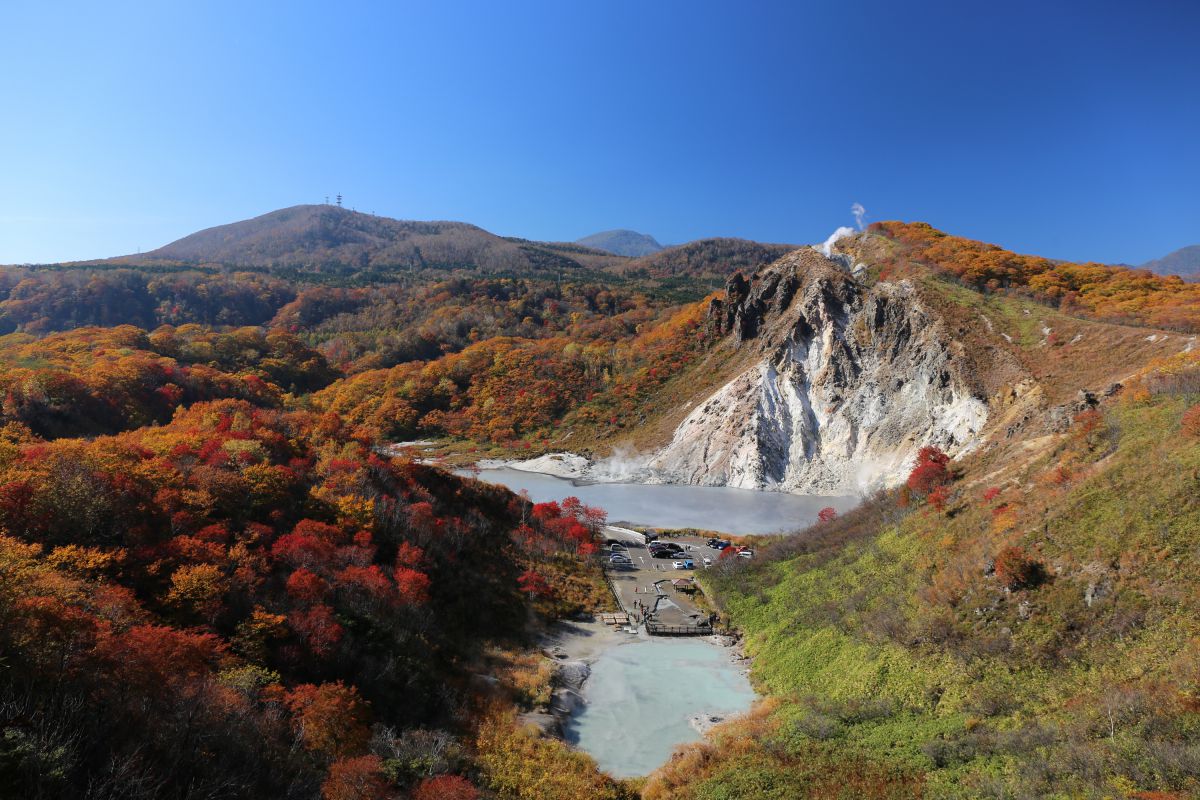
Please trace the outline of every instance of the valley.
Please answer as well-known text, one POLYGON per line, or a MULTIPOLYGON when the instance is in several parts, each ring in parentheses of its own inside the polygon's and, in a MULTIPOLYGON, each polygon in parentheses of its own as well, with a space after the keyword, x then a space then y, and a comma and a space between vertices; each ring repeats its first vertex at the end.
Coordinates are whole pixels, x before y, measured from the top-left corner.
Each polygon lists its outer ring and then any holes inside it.
POLYGON ((299 206, 196 234, 149 253, 101 261, 6 268, 0 275, 0 677, 0 789, 37 797, 118 796, 137 774, 149 798, 172 796, 416 797, 443 784, 502 800, 871 797, 1186 797, 1200 786, 1196 531, 1200 530, 1200 287, 1149 272, 1028 257, 916 223, 879 222, 819 249, 714 238, 635 255, 499 236, 465 223, 390 220, 330 206, 299 206), (605 627, 629 589, 684 575, 696 578, 656 621, 671 626, 703 613, 739 641, 669 640, 605 627), (712 557, 678 570, 612 561, 612 526, 655 529, 712 557), (707 554, 699 531, 742 536, 753 557, 707 554), (731 717, 698 732, 694 716, 731 717))

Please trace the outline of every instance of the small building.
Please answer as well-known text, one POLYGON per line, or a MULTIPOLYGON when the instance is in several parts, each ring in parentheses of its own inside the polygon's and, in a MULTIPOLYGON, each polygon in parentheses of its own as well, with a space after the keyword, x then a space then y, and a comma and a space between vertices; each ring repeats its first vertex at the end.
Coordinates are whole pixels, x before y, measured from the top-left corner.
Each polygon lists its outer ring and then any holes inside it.
POLYGON ((693 579, 689 578, 677 578, 672 581, 672 585, 676 592, 693 593, 698 589, 693 579))

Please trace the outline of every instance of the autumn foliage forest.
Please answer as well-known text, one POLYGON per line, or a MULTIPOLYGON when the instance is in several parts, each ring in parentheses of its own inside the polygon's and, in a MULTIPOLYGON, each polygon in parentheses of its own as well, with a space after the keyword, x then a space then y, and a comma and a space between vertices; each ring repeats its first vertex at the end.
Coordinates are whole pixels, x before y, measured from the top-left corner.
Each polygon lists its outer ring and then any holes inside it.
POLYGON ((884 275, 898 275, 915 266, 928 269, 980 291, 1012 293, 1058 307, 1068 313, 1106 321, 1193 332, 1200 329, 1200 285, 1186 282, 1180 277, 1158 275, 1150 271, 1091 263, 1075 263, 1013 253, 1000 247, 944 233, 925 223, 879 222, 869 228, 894 245, 881 270, 884 275))
POLYGON ((0 384, 0 794, 67 798, 370 797, 473 798, 505 783, 503 764, 522 749, 547 771, 562 772, 561 791, 576 796, 580 786, 624 791, 558 742, 531 739, 507 716, 523 697, 518 657, 546 621, 606 605, 595 544, 604 513, 571 500, 534 506, 504 490, 387 454, 379 446, 412 434, 461 436, 513 445, 575 412, 611 420, 683 358, 698 337, 697 314, 629 282, 444 272, 371 284, 262 270, 118 265, 95 268, 13 268, 0 274, 0 384))
MULTIPOLYGON (((595 253, 488 239, 489 268, 472 268, 458 248, 444 247, 447 266, 389 270, 384 262, 313 269, 275 261, 268 240, 245 265, 167 260, 3 269, 0 280, 0 795, 35 798, 409 798, 420 799, 628 797, 634 789, 599 774, 590 760, 515 724, 523 695, 542 690, 520 657, 544 623, 606 603, 595 550, 604 512, 572 501, 533 505, 507 491, 397 456, 382 446, 398 439, 434 437, 517 452, 551 450, 564 430, 588 429, 599 441, 635 427, 653 411, 658 391, 720 343, 705 319, 710 282, 770 262, 779 249, 723 239, 613 266, 595 253)), ((872 229, 893 248, 885 272, 921 268, 986 291, 1034 297, 1073 313, 1195 331, 1198 286, 1130 271, 1033 259, 942 234, 920 224, 883 223, 872 229)), ((939 452, 924 450, 895 519, 960 517, 1001 531, 990 574, 1011 593, 1037 591, 1048 561, 1006 521, 1031 512, 1015 488, 967 489, 939 452)), ((779 762, 824 764, 848 786, 887 786, 906 797, 922 785, 920 760, 852 759, 822 736, 804 738, 768 709, 744 725, 758 737, 790 730, 795 749, 770 753, 779 762)), ((898 647, 958 648, 968 623, 956 599, 976 588, 934 576, 935 615, 873 622, 898 647)), ((719 577, 737 621, 753 633, 767 628, 752 590, 779 577, 758 571, 719 577)), ((658 797, 735 797, 701 792, 675 773, 647 786, 658 797)), ((730 766, 709 751, 686 756, 705 777, 730 766)), ((821 523, 858 543, 862 519, 854 515, 821 523)), ((1076 477, 1094 460, 1085 440, 1066 469, 1076 477)), ((809 688, 781 667, 772 684, 792 692, 809 688)), ((764 756, 745 742, 730 751, 748 763, 764 756)), ((920 536, 935 537, 933 524, 906 523, 920 536)), ((778 557, 820 562, 826 556, 781 552, 778 557)))

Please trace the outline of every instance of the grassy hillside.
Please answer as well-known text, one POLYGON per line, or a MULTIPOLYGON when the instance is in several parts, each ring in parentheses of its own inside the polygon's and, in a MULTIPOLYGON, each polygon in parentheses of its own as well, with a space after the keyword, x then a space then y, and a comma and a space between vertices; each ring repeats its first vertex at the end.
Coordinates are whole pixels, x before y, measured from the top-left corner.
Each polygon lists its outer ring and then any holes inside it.
POLYGON ((1200 554, 1196 539, 1200 523, 1200 360, 1190 354, 1160 365, 1099 411, 1081 414, 1067 434, 1054 438, 1028 458, 1005 460, 986 452, 962 463, 946 489, 928 497, 907 488, 875 499, 849 515, 768 547, 753 564, 734 564, 706 576, 732 622, 745 631, 757 683, 774 699, 750 724, 757 740, 722 746, 737 728, 672 764, 650 783, 646 798, 811 797, 858 796, 852 788, 829 788, 805 766, 814 754, 877 784, 882 796, 973 797, 1189 797, 1200 789, 1200 554), (738 794, 750 779, 752 771, 755 794, 738 794))

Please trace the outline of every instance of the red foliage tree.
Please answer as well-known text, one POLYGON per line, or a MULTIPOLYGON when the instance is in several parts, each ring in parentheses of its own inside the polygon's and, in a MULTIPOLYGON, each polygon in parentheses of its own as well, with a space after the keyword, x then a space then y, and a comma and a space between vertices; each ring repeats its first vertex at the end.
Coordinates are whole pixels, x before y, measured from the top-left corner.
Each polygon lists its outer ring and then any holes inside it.
POLYGON ((313 654, 319 657, 323 657, 331 653, 341 640, 344 632, 342 627, 336 620, 332 611, 327 605, 318 604, 307 610, 293 611, 288 618, 289 624, 299 637, 306 643, 313 654))
POLYGON ((1181 429, 1184 434, 1192 438, 1196 438, 1200 439, 1200 403, 1190 408, 1183 413, 1181 421, 1181 429))
POLYGON ((384 773, 382 761, 379 756, 368 755, 352 758, 345 758, 337 760, 330 766, 327 778, 321 788, 323 800, 380 800, 388 796, 389 785, 384 773))
POLYGON ((420 568, 423 564, 425 560, 425 554, 422 548, 413 545, 407 542, 402 542, 398 547, 395 561, 397 566, 401 566, 416 569, 420 568))
POLYGON ((346 538, 342 530, 334 525, 309 519, 303 519, 296 523, 293 529, 293 533, 309 536, 316 538, 334 545, 342 543, 346 538))
POLYGON ((293 725, 302 743, 309 749, 337 758, 346 757, 365 750, 370 736, 368 707, 353 686, 348 686, 340 682, 332 683, 299 685, 286 695, 285 703, 293 715, 293 725))
POLYGON ((226 648, 215 635, 182 631, 165 626, 139 625, 121 633, 103 636, 96 647, 100 655, 112 665, 114 679, 123 681, 149 693, 161 692, 167 686, 178 680, 192 679, 206 674, 226 655, 226 648))
POLYGON ((532 513, 535 520, 544 521, 561 518, 562 514, 562 509, 557 502, 551 501, 552 502, 538 503, 533 506, 532 513))
POLYGON ((422 605, 428 602, 431 583, 429 576, 417 570, 406 567, 398 566, 393 570, 398 600, 403 605, 422 605))
POLYGON ((1011 546, 1000 551, 995 558, 994 566, 997 579, 1006 587, 1013 590, 1037 587, 1045 578, 1045 571, 1043 566, 1040 562, 1033 558, 1021 547, 1011 546))
POLYGON ((818 520, 822 523, 826 523, 831 522, 837 518, 837 511, 832 507, 825 507, 820 510, 818 514, 818 520))
POLYGON ((310 533, 296 530, 279 538, 272 546, 271 553, 274 558, 296 568, 316 569, 328 564, 334 555, 335 549, 331 543, 310 533))
POLYGON ((336 584, 350 598, 361 604, 363 608, 392 606, 398 602, 396 586, 381 567, 377 565, 364 566, 352 565, 341 570, 335 575, 336 584))
POLYGON ((286 587, 289 596, 296 600, 308 603, 320 601, 328 594, 329 586, 327 582, 319 576, 302 567, 291 574, 287 580, 286 587))
POLYGON ((933 489, 950 482, 950 474, 947 466, 949 462, 949 456, 935 446, 926 446, 919 450, 916 463, 907 480, 906 485, 914 495, 927 496, 933 489))
POLYGON ((945 510, 949 497, 949 489, 945 485, 941 485, 934 488, 928 495, 926 499, 930 506, 940 513, 945 510))
POLYGON ((545 595, 549 593, 549 586, 544 577, 535 571, 531 569, 525 571, 519 576, 518 581, 521 592, 528 594, 531 598, 540 595, 545 595))
POLYGON ((468 779, 455 775, 441 775, 423 780, 414 791, 412 796, 413 800, 477 800, 479 793, 478 789, 468 779))

